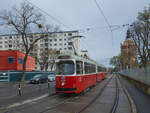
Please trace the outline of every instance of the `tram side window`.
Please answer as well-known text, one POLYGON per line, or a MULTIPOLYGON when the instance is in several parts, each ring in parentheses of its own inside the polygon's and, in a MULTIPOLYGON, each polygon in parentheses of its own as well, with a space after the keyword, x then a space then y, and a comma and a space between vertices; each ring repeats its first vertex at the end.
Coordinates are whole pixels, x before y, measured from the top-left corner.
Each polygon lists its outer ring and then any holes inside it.
POLYGON ((98 72, 102 72, 102 67, 98 66, 98 72))
POLYGON ((84 66, 85 70, 85 74, 91 73, 95 73, 96 71, 96 65, 88 63, 86 63, 84 64, 85 68, 84 66))
POLYGON ((83 74, 83 63, 80 61, 76 61, 76 74, 83 74))
POLYGON ((84 66, 85 72, 85 74, 89 73, 89 64, 85 62, 84 66))
POLYGON ((106 72, 106 68, 102 68, 102 71, 105 72, 106 72))
POLYGON ((92 64, 91 65, 91 73, 95 73, 96 71, 96 65, 92 64))

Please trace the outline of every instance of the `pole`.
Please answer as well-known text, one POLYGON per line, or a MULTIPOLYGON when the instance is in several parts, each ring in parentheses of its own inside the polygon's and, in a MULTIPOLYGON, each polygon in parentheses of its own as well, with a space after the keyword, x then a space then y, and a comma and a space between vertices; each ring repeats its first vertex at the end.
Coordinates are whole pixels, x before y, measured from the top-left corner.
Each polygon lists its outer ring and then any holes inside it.
POLYGON ((21 85, 19 83, 18 88, 18 92, 19 96, 22 96, 21 85))

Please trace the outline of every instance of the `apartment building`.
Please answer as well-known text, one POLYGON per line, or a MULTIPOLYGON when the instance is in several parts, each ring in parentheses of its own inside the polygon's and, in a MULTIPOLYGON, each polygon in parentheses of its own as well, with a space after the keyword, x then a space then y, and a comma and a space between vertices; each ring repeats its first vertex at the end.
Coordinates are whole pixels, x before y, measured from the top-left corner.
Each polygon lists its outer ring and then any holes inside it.
MULTIPOLYGON (((41 38, 35 45, 33 50, 30 53, 31 56, 36 55, 40 57, 40 53, 44 50, 55 50, 60 52, 61 53, 65 53, 81 55, 81 51, 80 40, 81 36, 80 36, 78 31, 61 31, 59 32, 40 33, 34 33, 28 34, 28 39, 29 43, 33 43, 31 42, 38 38, 41 38)), ((8 34, 6 35, 0 35, 0 50, 18 50, 24 52, 24 47, 22 41, 21 36, 17 34, 8 34)), ((38 70, 39 68, 38 64, 36 64, 36 69, 38 70)))

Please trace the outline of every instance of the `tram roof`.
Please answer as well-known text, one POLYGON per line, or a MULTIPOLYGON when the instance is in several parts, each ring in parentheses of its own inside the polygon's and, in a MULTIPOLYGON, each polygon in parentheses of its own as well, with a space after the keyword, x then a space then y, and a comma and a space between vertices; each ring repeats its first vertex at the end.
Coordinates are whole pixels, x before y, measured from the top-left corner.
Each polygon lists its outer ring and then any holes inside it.
POLYGON ((62 54, 58 56, 63 58, 58 58, 61 59, 66 59, 64 60, 69 59, 73 59, 77 60, 82 61, 93 64, 103 67, 102 65, 98 63, 91 59, 79 56, 75 55, 66 54, 62 54))

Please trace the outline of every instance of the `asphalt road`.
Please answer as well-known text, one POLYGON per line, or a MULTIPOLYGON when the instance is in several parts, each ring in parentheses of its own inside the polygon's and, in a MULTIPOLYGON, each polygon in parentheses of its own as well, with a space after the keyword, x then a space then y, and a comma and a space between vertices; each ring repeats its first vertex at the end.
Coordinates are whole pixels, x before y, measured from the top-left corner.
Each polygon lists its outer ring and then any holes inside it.
MULTIPOLYGON (((96 86, 92 88, 86 93, 83 94, 85 95, 69 96, 70 95, 65 96, 61 95, 63 96, 56 94, 58 95, 49 96, 42 99, 40 99, 36 101, 32 101, 26 104, 21 105, 3 110, 2 113, 77 113, 87 106, 89 107, 84 111, 81 112, 84 113, 109 113, 114 103, 115 94, 116 90, 115 78, 112 78, 111 80, 108 76, 108 79, 106 79, 97 84, 96 86), (87 105, 90 103, 100 94, 101 91, 102 95, 97 98, 96 101, 89 106, 87 105), (111 81, 110 81, 108 85, 105 84, 109 81, 109 78, 111 81), (101 88, 105 86, 106 85, 106 86, 105 90, 101 90, 104 88, 101 88)), ((130 104, 127 102, 128 100, 124 94, 120 85, 119 84, 120 95, 120 99, 118 113, 130 113, 130 104)))
MULTIPOLYGON (((58 108, 52 110, 53 111, 55 111, 55 113, 66 113, 66 111, 70 113, 76 113, 72 110, 77 111, 87 104, 92 98, 91 97, 97 93, 95 92, 99 92, 99 90, 105 81, 104 81, 98 85, 89 92, 86 94, 82 96, 77 96, 74 100, 73 98, 74 101, 71 100, 64 103, 62 108, 62 105, 59 105, 62 101, 63 103, 63 99, 62 97, 56 98, 52 97, 48 97, 41 99, 40 99, 37 101, 30 102, 27 104, 21 105, 8 110, 10 111, 8 112, 15 113, 39 113, 43 113, 39 111, 41 111, 52 108, 56 105, 58 108), (58 106, 57 103, 58 103, 59 103, 58 106)), ((40 87, 38 85, 32 84, 27 84, 23 86, 23 96, 18 96, 16 92, 17 92, 16 88, 18 87, 17 84, 0 84, 0 88, 3 90, 0 90, 0 108, 6 105, 8 105, 12 104, 16 102, 20 102, 24 100, 35 98, 47 93, 51 93, 51 94, 55 92, 55 82, 51 82, 50 85, 50 89, 48 89, 47 84, 41 84, 40 87), (6 89, 6 87, 3 86, 7 86, 8 89, 6 89), (7 96, 4 95, 6 94, 7 96)), ((146 95, 138 89, 136 88, 126 80, 124 79, 120 79, 123 81, 121 81, 126 87, 131 96, 135 103, 137 108, 138 113, 150 113, 150 96, 146 95)), ((107 111, 110 102, 108 101, 112 100, 112 92, 114 92, 114 86, 108 85, 109 88, 106 89, 106 93, 102 98, 97 100, 97 102, 91 106, 93 107, 91 108, 97 107, 97 112, 102 111, 102 108, 106 108, 107 111), (100 104, 100 108, 98 105, 98 101, 100 101, 104 104, 100 104), (108 95, 110 95, 110 99, 109 100, 108 95), (108 103, 104 102, 106 101, 107 99, 108 103), (101 106, 102 107, 101 110, 100 109, 101 106), (106 100, 104 101, 101 100, 106 100)), ((127 106, 130 104, 125 105, 125 100, 127 100, 124 94, 123 93, 121 86, 120 89, 120 102, 119 108, 121 108, 119 112, 120 113, 129 113, 128 108, 127 106), (126 107, 126 111, 125 109, 126 107)), ((91 111, 90 107, 87 111, 91 111)), ((49 111, 48 111, 44 113, 49 113, 51 110, 49 111)), ((7 113, 7 109, 6 112, 7 113)))
POLYGON ((0 107, 2 107, 10 105, 14 103, 20 102, 25 100, 35 98, 47 93, 55 93, 55 82, 51 82, 50 84, 50 88, 48 88, 48 84, 47 83, 41 84, 40 83, 40 87, 38 84, 32 84, 26 83, 22 86, 21 91, 22 89, 22 96, 19 96, 18 93, 18 84, 16 83, 0 83, 0 107))
POLYGON ((145 94, 140 90, 138 89, 125 79, 121 77, 123 79, 123 83, 126 87, 131 96, 135 103, 137 108, 137 112, 140 113, 150 113, 150 96, 145 94))

